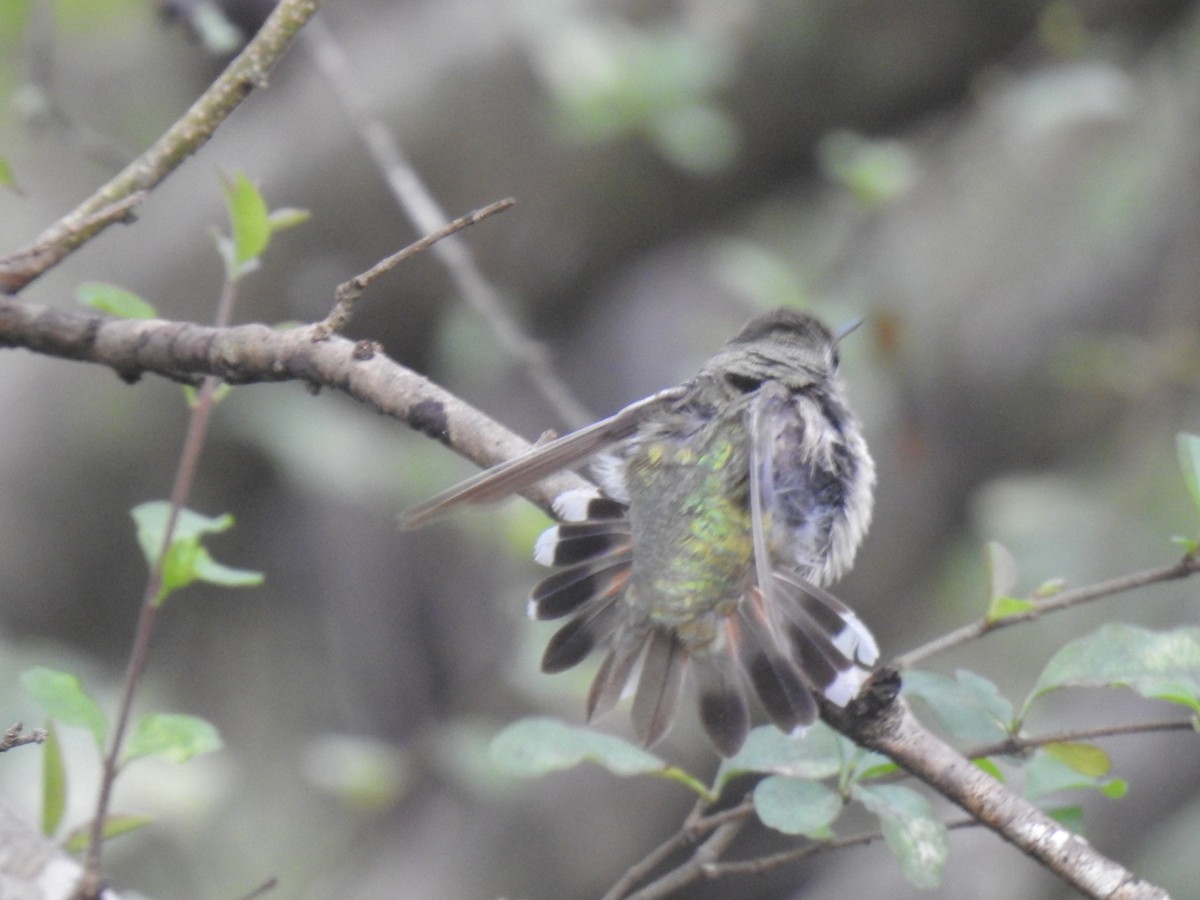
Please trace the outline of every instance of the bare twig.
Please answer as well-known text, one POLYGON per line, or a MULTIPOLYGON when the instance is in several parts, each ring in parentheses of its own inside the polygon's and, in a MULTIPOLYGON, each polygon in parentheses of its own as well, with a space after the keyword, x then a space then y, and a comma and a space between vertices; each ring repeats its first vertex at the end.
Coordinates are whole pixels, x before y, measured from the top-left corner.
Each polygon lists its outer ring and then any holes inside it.
POLYGON ((25 733, 23 723, 17 722, 0 734, 0 752, 5 752, 15 747, 35 743, 43 743, 47 738, 47 733, 45 729, 36 728, 25 733))
POLYGON ((378 278, 412 256, 425 250, 437 242, 481 221, 490 216, 511 208, 516 201, 511 198, 505 198, 454 220, 379 262, 366 271, 339 285, 335 292, 335 305, 326 319, 316 325, 317 340, 342 331, 352 315, 354 306, 367 288, 378 278))
MULTIPOLYGON (((871 844, 884 838, 882 831, 873 831, 810 844, 785 851, 751 859, 712 864, 703 873, 705 877, 712 879, 734 875, 753 875, 794 863, 827 852, 871 844)), ((954 830, 979 826, 978 822, 970 817, 943 824, 946 829, 954 830)))
POLYGON ((109 208, 137 192, 152 189, 205 143, 227 116, 255 89, 265 85, 268 71, 283 54, 295 35, 316 10, 319 0, 281 0, 256 36, 183 116, 145 152, 75 209, 48 228, 31 244, 0 261, 0 293, 14 294, 99 233, 116 218, 95 221, 95 214, 109 208))
POLYGON ((688 861, 635 893, 625 895, 630 900, 657 900, 668 895, 703 876, 708 868, 715 864, 737 836, 745 825, 745 818, 739 818, 725 823, 716 828, 710 836, 701 843, 688 861))
MULTIPOLYGON (((164 565, 173 542, 179 517, 188 500, 204 446, 220 379, 210 374, 204 378, 191 412, 169 497, 169 511, 156 557, 146 582, 121 695, 118 714, 104 762, 100 788, 91 825, 83 875, 76 895, 83 900, 94 900, 100 893, 100 864, 106 822, 136 693, 148 658, 161 603, 160 594, 163 585, 164 565)), ((239 283, 235 274, 229 274, 226 279, 218 301, 214 324, 217 329, 227 328, 231 321, 239 283)))
POLYGON ((1028 750, 1054 743, 1066 743, 1093 740, 1098 738, 1150 733, 1177 731, 1195 732, 1196 726, 1192 720, 1173 720, 1164 722, 1133 723, 1067 731, 1044 735, 1030 736, 1014 736, 996 743, 967 749, 964 753, 968 758, 975 759, 999 755, 1020 754, 1028 750))
POLYGON ((1183 578, 1200 572, 1200 554, 1190 553, 1174 563, 1115 578, 1092 585, 1064 591, 1022 612, 994 620, 981 619, 947 633, 894 659, 890 664, 897 669, 908 668, 931 656, 968 641, 979 638, 998 630, 1106 597, 1154 584, 1183 578))
MULTIPOLYGON (((398 143, 354 84, 347 59, 335 36, 317 18, 305 32, 304 39, 372 159, 383 174, 397 202, 419 232, 428 233, 439 227, 448 218, 403 153, 398 143)), ((438 243, 433 252, 446 267, 458 290, 491 328, 501 349, 520 365, 531 382, 567 425, 576 428, 587 424, 594 418, 552 370, 544 347, 524 334, 514 321, 498 292, 482 274, 466 246, 458 239, 438 243)))
POLYGON ((238 900, 256 900, 260 897, 265 895, 276 888, 278 885, 278 879, 273 876, 247 893, 238 900))

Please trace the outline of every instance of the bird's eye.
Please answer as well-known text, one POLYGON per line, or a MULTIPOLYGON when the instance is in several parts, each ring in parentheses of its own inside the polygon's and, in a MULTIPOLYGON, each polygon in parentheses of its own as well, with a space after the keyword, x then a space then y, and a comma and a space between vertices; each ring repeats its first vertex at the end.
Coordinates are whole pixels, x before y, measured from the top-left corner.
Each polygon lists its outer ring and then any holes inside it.
POLYGON ((837 371, 840 364, 840 355, 838 349, 835 347, 831 349, 831 367, 832 371, 837 371))
POLYGON ((756 378, 742 374, 731 372, 725 374, 726 381, 737 390, 743 393, 749 393, 759 388, 762 383, 762 379, 756 378))

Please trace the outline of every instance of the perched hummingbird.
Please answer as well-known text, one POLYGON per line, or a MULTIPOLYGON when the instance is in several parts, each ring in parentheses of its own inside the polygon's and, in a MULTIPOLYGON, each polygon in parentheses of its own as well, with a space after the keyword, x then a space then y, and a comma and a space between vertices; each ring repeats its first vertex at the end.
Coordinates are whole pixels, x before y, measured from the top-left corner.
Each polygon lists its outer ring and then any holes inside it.
POLYGON ((560 522, 536 541, 535 560, 561 569, 533 589, 528 611, 534 619, 570 618, 550 640, 541 664, 546 673, 569 669, 597 649, 606 653, 586 699, 588 720, 612 708, 637 673, 632 715, 636 736, 648 746, 664 735, 673 718, 685 671, 691 667, 698 689, 701 722, 717 750, 728 757, 742 747, 750 721, 745 685, 751 686, 774 725, 790 734, 816 717, 815 691, 842 706, 855 696, 878 652, 874 639, 855 613, 822 588, 849 568, 871 518, 875 469, 857 420, 845 403, 838 368, 837 338, 814 317, 782 308, 754 319, 716 353, 690 381, 629 406, 612 416, 492 468, 408 512, 403 523, 410 528, 459 503, 493 501, 596 455, 592 470, 601 490, 564 492, 552 504, 560 522))

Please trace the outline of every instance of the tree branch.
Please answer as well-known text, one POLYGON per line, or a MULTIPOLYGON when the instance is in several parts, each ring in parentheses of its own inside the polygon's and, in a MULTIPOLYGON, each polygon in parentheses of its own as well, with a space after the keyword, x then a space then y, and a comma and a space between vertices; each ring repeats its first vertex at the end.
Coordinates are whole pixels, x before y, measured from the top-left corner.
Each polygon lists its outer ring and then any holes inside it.
POLYGON ((1061 879, 1095 900, 1169 900, 1167 892, 1142 880, 1102 854, 1084 840, 976 767, 964 756, 926 730, 911 713, 904 701, 890 693, 900 687, 897 673, 884 670, 866 688, 864 695, 873 708, 864 713, 861 699, 845 710, 827 701, 822 703, 822 717, 828 724, 863 747, 885 754, 902 768, 968 812, 975 819, 1052 871, 1061 879), (873 687, 882 701, 871 695, 873 687))
POLYGON ((130 208, 124 207, 120 216, 96 216, 101 212, 155 186, 207 142, 220 124, 256 89, 265 85, 268 71, 283 54, 298 31, 317 9, 318 0, 282 0, 255 37, 182 117, 145 152, 71 212, 42 232, 31 244, 0 260, 0 294, 15 294, 114 222, 125 219, 130 208))
MULTIPOLYGON (((387 357, 377 343, 333 336, 323 340, 314 325, 280 331, 261 324, 218 328, 176 321, 114 319, 0 298, 0 347, 20 347, 50 356, 105 365, 131 384, 146 372, 193 385, 206 375, 213 375, 233 385, 296 380, 314 388, 334 388, 438 441, 484 468, 525 452, 529 443, 457 397, 387 357)), ((546 479, 524 494, 545 510, 560 491, 587 485, 580 477, 566 471, 546 479)))

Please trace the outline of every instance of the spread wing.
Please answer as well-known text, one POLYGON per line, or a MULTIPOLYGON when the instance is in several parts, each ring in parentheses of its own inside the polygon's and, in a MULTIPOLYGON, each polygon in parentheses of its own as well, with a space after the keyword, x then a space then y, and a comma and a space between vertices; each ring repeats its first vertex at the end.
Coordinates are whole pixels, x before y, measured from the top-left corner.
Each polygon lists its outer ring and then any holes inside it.
POLYGON ((626 407, 612 416, 548 443, 535 446, 526 452, 476 475, 401 514, 401 525, 405 530, 420 527, 458 505, 466 503, 476 504, 492 502, 519 491, 556 472, 571 467, 616 442, 632 435, 647 412, 657 406, 683 396, 684 388, 678 387, 662 391, 626 407))

